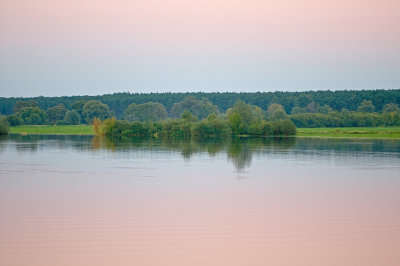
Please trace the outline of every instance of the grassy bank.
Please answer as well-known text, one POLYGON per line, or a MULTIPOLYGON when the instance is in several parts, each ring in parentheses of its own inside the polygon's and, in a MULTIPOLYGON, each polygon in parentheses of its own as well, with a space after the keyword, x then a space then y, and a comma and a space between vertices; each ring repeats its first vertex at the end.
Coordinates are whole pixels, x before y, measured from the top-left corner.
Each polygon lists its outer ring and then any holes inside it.
POLYGON ((69 135, 94 135, 94 131, 92 126, 88 125, 57 125, 52 126, 48 125, 23 125, 25 126, 10 127, 10 133, 25 134, 34 134, 69 135))
MULTIPOLYGON (((353 127, 349 128, 297 128, 297 137, 323 137, 346 138, 400 138, 400 127, 353 127)), ((42 134, 87 135, 94 135, 93 127, 88 125, 73 125, 51 126, 46 125, 36 126, 24 125, 26 126, 10 127, 10 133, 25 134, 42 134)))
POLYGON ((297 137, 322 137, 345 138, 400 138, 400 127, 349 127, 345 128, 297 128, 297 137))

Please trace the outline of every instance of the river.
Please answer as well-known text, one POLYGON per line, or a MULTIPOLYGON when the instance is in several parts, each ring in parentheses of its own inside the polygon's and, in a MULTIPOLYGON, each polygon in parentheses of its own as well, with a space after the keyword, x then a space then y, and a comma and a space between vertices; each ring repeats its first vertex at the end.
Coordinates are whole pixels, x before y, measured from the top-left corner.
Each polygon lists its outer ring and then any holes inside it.
POLYGON ((0 266, 27 265, 33 266, 68 265, 230 265, 400 265, 400 140, 298 138, 242 139, 206 141, 202 140, 113 140, 84 136, 27 136, 12 135, 0 139, 0 266))

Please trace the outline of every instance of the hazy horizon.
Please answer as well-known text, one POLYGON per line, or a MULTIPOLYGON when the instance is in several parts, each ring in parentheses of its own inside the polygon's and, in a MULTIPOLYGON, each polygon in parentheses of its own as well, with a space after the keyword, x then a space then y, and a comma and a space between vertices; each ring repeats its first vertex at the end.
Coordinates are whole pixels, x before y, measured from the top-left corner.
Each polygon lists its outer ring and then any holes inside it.
POLYGON ((227 91, 231 92, 384 89, 396 89, 400 87, 400 52, 400 1, 392 0, 326 0, 322 1, 310 0, 251 0, 247 1, 231 0, 199 0, 195 1, 173 0, 158 1, 88 0, 53 1, 47 0, 2 0, 0 7, 0 97, 21 97, 79 95, 99 95, 119 92, 144 93, 148 92, 227 91))

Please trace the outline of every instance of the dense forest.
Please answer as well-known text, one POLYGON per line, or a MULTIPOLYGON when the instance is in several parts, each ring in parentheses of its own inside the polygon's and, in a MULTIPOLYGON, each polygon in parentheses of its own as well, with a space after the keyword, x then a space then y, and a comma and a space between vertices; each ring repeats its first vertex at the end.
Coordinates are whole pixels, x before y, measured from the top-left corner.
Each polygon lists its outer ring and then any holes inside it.
POLYGON ((40 109, 45 110, 51 107, 61 104, 70 110, 72 104, 77 101, 97 100, 107 105, 118 119, 123 119, 125 109, 133 103, 140 104, 151 102, 156 102, 165 106, 167 112, 170 112, 174 104, 181 101, 188 96, 192 96, 199 100, 206 97, 213 105, 217 106, 220 112, 225 113, 227 109, 233 106, 238 99, 266 110, 271 103, 276 103, 282 105, 287 114, 291 114, 294 107, 305 108, 309 105, 321 106, 328 106, 335 111, 340 111, 344 109, 351 111, 356 111, 359 105, 365 100, 371 100, 376 112, 381 112, 383 108, 386 104, 392 103, 400 105, 400 89, 395 90, 371 90, 349 91, 317 91, 295 92, 266 92, 244 93, 217 92, 213 93, 207 93, 201 92, 191 93, 119 93, 96 96, 75 96, 53 97, 13 98, 0 97, 0 114, 7 115, 14 113, 13 108, 18 101, 25 101, 34 100, 40 109))
POLYGON ((99 96, 45 97, 23 98, 0 98, 0 106, 3 116, 0 120, 3 130, 8 126, 54 124, 62 125, 91 124, 95 120, 101 123, 103 134, 107 135, 132 136, 150 135, 205 136, 246 135, 293 135, 296 127, 351 127, 400 126, 400 90, 369 90, 367 91, 331 91, 240 93, 161 93, 138 94, 122 93, 99 96))

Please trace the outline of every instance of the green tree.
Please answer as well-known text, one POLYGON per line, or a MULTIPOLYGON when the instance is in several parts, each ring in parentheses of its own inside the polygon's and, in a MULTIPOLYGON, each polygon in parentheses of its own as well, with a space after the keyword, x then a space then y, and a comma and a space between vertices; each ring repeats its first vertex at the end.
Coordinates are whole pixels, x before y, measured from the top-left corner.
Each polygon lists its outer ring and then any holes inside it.
POLYGON ((64 120, 66 124, 71 125, 76 125, 80 124, 81 118, 79 114, 76 110, 71 110, 73 111, 68 111, 65 113, 64 120))
POLYGON ((375 107, 372 103, 372 101, 365 100, 359 105, 357 110, 360 112, 365 113, 370 113, 374 112, 375 108, 375 107))
POLYGON ((71 108, 74 110, 76 110, 79 115, 81 119, 80 123, 85 123, 85 118, 82 113, 83 109, 83 107, 87 101, 88 100, 80 100, 76 101, 71 104, 71 108))
POLYGON ((312 113, 316 113, 317 111, 317 107, 318 107, 316 103, 314 101, 310 103, 308 103, 306 108, 307 112, 312 113))
POLYGON ((1 115, 0 116, 0 135, 7 135, 9 131, 8 123, 6 117, 5 117, 1 115))
POLYGON ((23 120, 19 117, 16 115, 10 115, 6 117, 7 120, 9 125, 12 126, 18 126, 22 124, 23 122, 23 120))
POLYGON ((111 115, 109 108, 106 104, 101 103, 100 101, 94 100, 90 100, 85 103, 82 108, 82 115, 84 116, 86 123, 91 124, 94 118, 99 118, 100 120, 104 120, 112 116, 111 115))
POLYGON ((194 116, 190 111, 186 110, 182 113, 181 118, 182 120, 188 123, 196 122, 198 120, 197 117, 194 116))
POLYGON ((400 108, 399 108, 398 104, 393 103, 389 103, 389 104, 384 105, 382 111, 384 113, 396 112, 398 113, 400 112, 400 108))
POLYGON ((190 112, 200 120, 205 118, 210 114, 214 114, 218 115, 219 113, 218 107, 212 104, 208 99, 203 97, 200 101, 196 99, 196 98, 192 96, 187 96, 183 101, 175 103, 172 107, 170 112, 172 117, 177 118, 181 117, 181 116, 185 110, 186 112, 186 110, 190 112))
POLYGON ((307 109, 305 108, 303 108, 295 106, 295 107, 292 108, 291 113, 292 114, 298 114, 307 113, 307 109))
POLYGON ((23 108, 28 107, 38 107, 38 103, 34 100, 29 100, 27 101, 17 101, 13 109, 14 113, 17 113, 23 109, 23 108))
POLYGON ((305 94, 301 94, 297 99, 296 104, 296 106, 303 108, 306 108, 308 104, 312 103, 313 101, 312 97, 309 95, 305 94))
POLYGON ((327 114, 333 112, 333 110, 330 106, 325 104, 326 105, 320 106, 317 107, 317 112, 320 113, 327 114))
POLYGON ((282 105, 274 103, 273 103, 268 107, 267 114, 268 119, 273 121, 275 120, 279 120, 288 119, 288 116, 284 109, 282 105))
POLYGON ((140 104, 134 104, 134 103, 128 106, 124 113, 125 119, 125 120, 130 121, 158 121, 166 119, 168 115, 165 106, 159 103, 149 102, 148 103, 140 104))
POLYGON ((24 124, 33 125, 41 125, 48 124, 49 122, 47 113, 37 107, 26 107, 21 109, 17 115, 22 119, 24 124))
POLYGON ((48 108, 46 112, 49 118, 51 124, 55 124, 57 121, 62 120, 63 120, 67 111, 67 110, 63 104, 61 104, 48 108))
POLYGON ((262 110, 258 106, 247 104, 241 100, 238 100, 233 107, 228 109, 226 113, 228 122, 232 130, 232 134, 249 134, 249 128, 251 124, 260 123, 264 116, 262 110))

